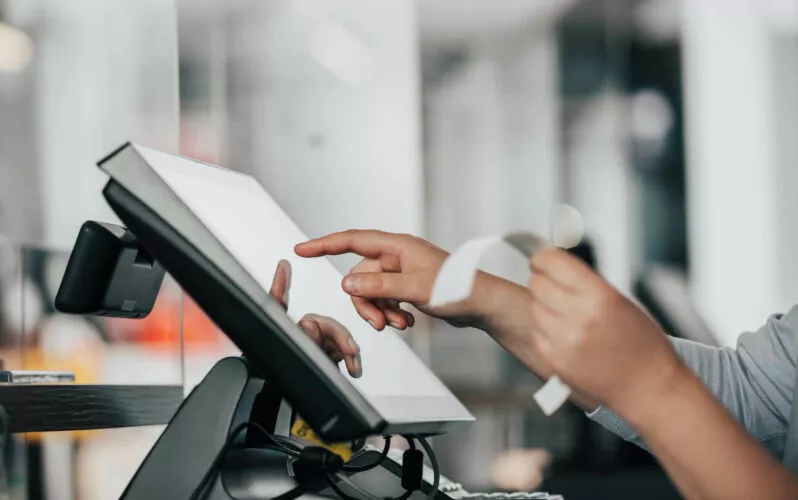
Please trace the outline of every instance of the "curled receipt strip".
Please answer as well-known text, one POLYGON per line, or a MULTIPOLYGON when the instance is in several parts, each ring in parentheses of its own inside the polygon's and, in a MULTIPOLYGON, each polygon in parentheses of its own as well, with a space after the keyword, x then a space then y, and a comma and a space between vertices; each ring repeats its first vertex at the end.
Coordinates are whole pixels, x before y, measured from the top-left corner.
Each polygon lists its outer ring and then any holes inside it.
MULTIPOLYGON (((465 300, 471 295, 476 275, 483 256, 496 245, 503 243, 515 249, 527 259, 538 250, 551 245, 546 239, 532 233, 524 232, 514 232, 501 235, 496 235, 469 240, 452 253, 444 262, 439 272, 434 285, 429 303, 433 308, 465 300)), ((548 417, 558 410, 571 394, 571 389, 554 374, 534 395, 534 400, 548 417)))

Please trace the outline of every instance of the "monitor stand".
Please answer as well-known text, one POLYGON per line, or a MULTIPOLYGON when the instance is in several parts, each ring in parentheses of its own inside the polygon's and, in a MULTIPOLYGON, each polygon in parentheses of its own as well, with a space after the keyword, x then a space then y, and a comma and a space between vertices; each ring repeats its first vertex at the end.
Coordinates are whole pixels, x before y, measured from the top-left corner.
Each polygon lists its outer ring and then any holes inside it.
MULTIPOLYGON (((270 432, 274 432, 282 399, 277 391, 263 380, 242 357, 230 357, 218 362, 182 404, 138 470, 121 497, 122 500, 152 500, 158 498, 189 499, 193 491, 200 483, 233 429, 247 421, 256 422, 270 432)), ((247 444, 247 449, 232 450, 225 459, 223 469, 216 477, 205 499, 209 500, 271 498, 292 489, 297 484, 288 474, 285 456, 259 446, 261 437, 256 433, 248 432, 242 434, 240 441, 247 444)))

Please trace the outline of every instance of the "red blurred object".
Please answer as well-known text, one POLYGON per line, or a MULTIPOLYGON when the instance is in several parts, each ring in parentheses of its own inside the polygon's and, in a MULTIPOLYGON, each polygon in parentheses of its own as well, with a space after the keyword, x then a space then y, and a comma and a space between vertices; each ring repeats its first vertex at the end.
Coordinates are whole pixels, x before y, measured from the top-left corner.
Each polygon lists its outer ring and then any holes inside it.
POLYGON ((118 341, 145 344, 151 347, 174 348, 179 347, 181 327, 183 331, 183 338, 186 347, 200 346, 207 349, 214 349, 222 346, 229 342, 224 335, 193 300, 186 296, 182 295, 182 325, 181 321, 181 300, 180 295, 172 296, 163 293, 157 300, 151 313, 145 318, 134 320, 108 318, 107 323, 111 330, 111 337, 118 341))

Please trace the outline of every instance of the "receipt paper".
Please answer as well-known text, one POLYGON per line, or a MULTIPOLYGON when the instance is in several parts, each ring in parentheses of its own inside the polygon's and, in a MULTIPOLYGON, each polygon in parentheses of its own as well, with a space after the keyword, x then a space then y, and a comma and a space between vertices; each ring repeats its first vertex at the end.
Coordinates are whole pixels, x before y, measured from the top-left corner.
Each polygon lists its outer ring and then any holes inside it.
MULTIPOLYGON (((527 259, 538 250, 551 245, 546 239, 532 233, 524 232, 514 232, 501 235, 495 235, 468 240, 445 260, 439 272, 432 290, 429 306, 437 307, 465 300, 471 295, 476 275, 483 256, 494 246, 502 243, 508 245, 516 250, 527 259)), ((534 399, 545 415, 550 416, 566 402, 571 393, 571 389, 554 374, 534 395, 534 399)))

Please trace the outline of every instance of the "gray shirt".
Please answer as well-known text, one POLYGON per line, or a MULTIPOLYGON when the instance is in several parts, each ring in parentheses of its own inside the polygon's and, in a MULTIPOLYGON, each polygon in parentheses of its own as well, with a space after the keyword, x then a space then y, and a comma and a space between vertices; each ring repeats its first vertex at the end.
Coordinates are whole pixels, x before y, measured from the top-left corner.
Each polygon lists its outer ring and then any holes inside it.
MULTIPOLYGON (((680 357, 751 434, 777 458, 786 461, 785 452, 789 442, 798 438, 798 426, 798 422, 790 429, 796 381, 796 368, 798 361, 798 305, 785 314, 772 316, 758 331, 741 334, 736 349, 711 347, 681 339, 672 339, 673 345, 680 357)), ((640 435, 617 415, 607 408, 601 407, 587 416, 623 438, 644 447, 640 435)))

